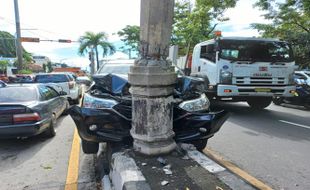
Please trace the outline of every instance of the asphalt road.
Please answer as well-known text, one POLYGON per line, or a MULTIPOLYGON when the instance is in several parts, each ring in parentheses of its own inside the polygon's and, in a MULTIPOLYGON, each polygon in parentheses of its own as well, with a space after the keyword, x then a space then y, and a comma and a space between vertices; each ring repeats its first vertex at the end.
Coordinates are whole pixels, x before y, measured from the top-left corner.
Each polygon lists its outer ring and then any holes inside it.
POLYGON ((208 143, 208 147, 250 174, 264 182, 275 189, 284 190, 301 190, 310 189, 310 112, 300 108, 271 105, 265 110, 261 111, 253 111, 244 103, 219 103, 216 107, 225 109, 231 112, 231 116, 221 129, 208 143))
MULTIPOLYGON (((41 135, 21 140, 14 139, 10 140, 0 140, 0 189, 3 190, 36 190, 40 189, 57 190, 64 189, 66 184, 66 179, 68 170, 68 166, 71 149, 75 125, 70 116, 60 117, 57 123, 57 133, 54 138, 48 139, 41 135)), ((85 155, 80 150, 79 165, 78 189, 96 189, 95 170, 95 156, 91 155, 85 155)))

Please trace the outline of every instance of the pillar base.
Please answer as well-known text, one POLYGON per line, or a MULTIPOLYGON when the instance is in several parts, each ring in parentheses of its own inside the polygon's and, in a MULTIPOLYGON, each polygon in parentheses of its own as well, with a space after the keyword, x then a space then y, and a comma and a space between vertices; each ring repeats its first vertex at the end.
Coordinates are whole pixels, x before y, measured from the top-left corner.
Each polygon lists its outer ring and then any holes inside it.
POLYGON ((168 67, 164 68, 159 66, 132 66, 129 75, 129 82, 131 83, 132 105, 132 125, 131 134, 134 140, 133 146, 135 150, 143 154, 150 155, 166 154, 175 149, 176 145, 173 138, 174 137, 173 126, 173 87, 176 80, 176 75, 173 67, 168 67))
POLYGON ((152 156, 155 155, 167 154, 174 150, 176 148, 176 144, 173 139, 171 139, 168 141, 158 142, 154 142, 140 141, 136 139, 135 139, 133 144, 134 150, 139 152, 143 154, 152 156))

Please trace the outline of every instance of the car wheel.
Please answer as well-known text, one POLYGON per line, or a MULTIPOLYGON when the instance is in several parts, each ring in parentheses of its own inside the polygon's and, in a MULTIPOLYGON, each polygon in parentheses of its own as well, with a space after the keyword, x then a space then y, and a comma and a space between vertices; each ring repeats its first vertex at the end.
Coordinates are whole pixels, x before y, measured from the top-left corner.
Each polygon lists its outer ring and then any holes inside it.
POLYGON ((99 147, 99 143, 95 142, 93 142, 82 140, 82 149, 85 154, 96 154, 98 151, 99 147))
POLYGON ((73 104, 79 104, 80 102, 80 98, 75 99, 77 100, 72 100, 73 104))
POLYGON ((56 122, 56 117, 53 113, 52 120, 49 127, 48 128, 44 133, 45 136, 49 138, 54 137, 56 134, 56 128, 55 130, 56 122))
POLYGON ((70 105, 68 101, 66 101, 66 107, 62 114, 63 115, 68 115, 69 114, 68 110, 69 112, 70 105))
POLYGON ((206 147, 207 143, 208 140, 206 139, 202 139, 204 140, 197 140, 190 143, 193 144, 196 148, 198 151, 202 152, 205 147, 206 147))

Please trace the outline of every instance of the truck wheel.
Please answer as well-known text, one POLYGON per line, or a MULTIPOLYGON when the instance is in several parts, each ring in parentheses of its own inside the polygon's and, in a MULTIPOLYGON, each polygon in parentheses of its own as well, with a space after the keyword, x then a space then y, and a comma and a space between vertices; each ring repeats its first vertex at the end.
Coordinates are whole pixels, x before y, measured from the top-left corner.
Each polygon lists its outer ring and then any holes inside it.
POLYGON ((272 100, 275 105, 281 105, 279 104, 283 103, 283 98, 278 96, 275 96, 275 98, 274 96, 272 100))
POLYGON ((267 98, 268 97, 264 98, 258 98, 248 99, 247 102, 248 104, 251 108, 259 110, 259 109, 263 109, 267 107, 271 104, 272 100, 272 98, 267 98))
POLYGON ((85 154, 96 154, 98 151, 99 147, 99 143, 95 142, 93 142, 82 140, 82 149, 85 154))
POLYGON ((306 103, 305 102, 304 107, 308 110, 310 110, 310 102, 306 103))
POLYGON ((205 147, 206 147, 207 143, 208 140, 206 139, 202 140, 197 140, 190 143, 193 144, 196 148, 198 151, 202 152, 205 147))

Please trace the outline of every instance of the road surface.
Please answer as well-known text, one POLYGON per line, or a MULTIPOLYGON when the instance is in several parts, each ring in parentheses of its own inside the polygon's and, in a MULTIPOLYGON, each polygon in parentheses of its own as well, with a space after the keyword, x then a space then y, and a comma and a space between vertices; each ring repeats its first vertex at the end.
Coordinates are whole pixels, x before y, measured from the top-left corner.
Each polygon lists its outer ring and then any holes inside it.
MULTIPOLYGON (((14 139, 10 140, 0 140, 0 190, 32 190, 43 189, 54 190, 65 189, 67 179, 68 167, 75 125, 70 116, 63 116, 58 119, 56 131, 58 132, 54 138, 48 139, 41 135, 21 140, 14 139)), ((96 189, 95 168, 95 156, 91 155, 85 155, 80 151, 79 157, 78 174, 79 172, 77 183, 78 189, 96 189)))
POLYGON ((225 109, 231 112, 232 114, 228 121, 224 124, 220 131, 208 142, 208 147, 216 152, 229 161, 235 164, 253 176, 259 179, 275 189, 284 190, 301 190, 310 189, 310 125, 310 112, 301 108, 287 107, 271 105, 265 110, 261 111, 254 111, 249 108, 247 104, 243 103, 219 103, 216 107, 225 109))

